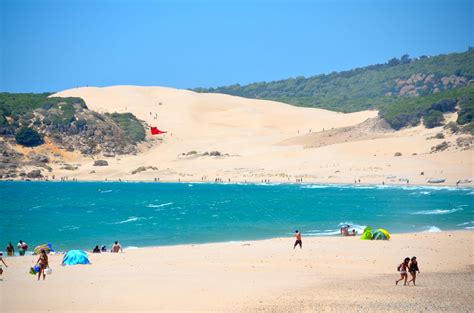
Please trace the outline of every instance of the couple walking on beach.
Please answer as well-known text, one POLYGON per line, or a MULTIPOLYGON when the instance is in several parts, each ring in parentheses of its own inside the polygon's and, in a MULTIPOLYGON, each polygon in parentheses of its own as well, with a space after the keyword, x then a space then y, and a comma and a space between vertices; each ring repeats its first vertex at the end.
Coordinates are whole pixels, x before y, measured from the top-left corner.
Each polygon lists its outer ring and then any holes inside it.
POLYGON ((406 257, 403 262, 399 265, 397 269, 399 271, 401 278, 395 281, 396 286, 400 281, 404 280, 404 285, 409 285, 411 281, 415 287, 416 283, 416 278, 417 272, 420 273, 418 266, 417 259, 415 256, 410 259, 409 257, 406 257), (407 283, 408 273, 409 272, 412 278, 407 283))

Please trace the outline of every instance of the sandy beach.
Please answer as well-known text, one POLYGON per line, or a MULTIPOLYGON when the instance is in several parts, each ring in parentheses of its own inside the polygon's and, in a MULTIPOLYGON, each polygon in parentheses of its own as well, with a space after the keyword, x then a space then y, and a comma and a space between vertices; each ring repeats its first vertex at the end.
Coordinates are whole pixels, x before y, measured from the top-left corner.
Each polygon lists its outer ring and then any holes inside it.
MULTIPOLYGON (((218 178, 225 182, 282 182, 349 183, 360 180, 361 184, 408 184, 427 185, 429 179, 446 179, 441 185, 455 185, 458 180, 472 180, 474 166, 471 149, 458 146, 458 140, 467 140, 468 135, 452 134, 441 127, 430 129, 419 126, 398 131, 391 130, 377 116, 377 111, 364 111, 346 114, 319 109, 297 107, 274 101, 249 99, 221 94, 200 94, 187 90, 159 87, 114 86, 102 88, 88 87, 67 90, 54 95, 82 97, 90 109, 99 112, 131 112, 141 120, 169 133, 157 136, 148 135, 147 142, 140 145, 138 155, 118 155, 114 157, 98 155, 93 157, 60 149, 46 138, 46 144, 36 148, 13 147, 27 156, 30 151, 51 156, 51 172, 43 173, 49 177, 94 181, 186 181, 193 182, 206 181, 211 182, 218 178), (433 153, 431 148, 446 141, 448 149, 433 153), (96 159, 106 159, 108 166, 98 167, 92 165, 96 159), (65 170, 64 164, 70 164, 75 170, 65 170), (439 139, 434 136, 442 131, 445 138, 439 139), (217 156, 208 155, 214 150, 221 154, 217 156)), ((456 119, 457 112, 446 116, 447 121, 456 119)), ((461 186, 473 186, 472 181, 461 186)))
POLYGON ((90 254, 91 265, 60 267, 62 255, 54 255, 49 258, 54 273, 38 283, 28 270, 35 260, 34 256, 6 258, 7 268, 0 286, 1 312, 110 312, 125 311, 144 312, 148 311, 179 312, 188 311, 199 312, 304 312, 327 311, 422 311, 469 312, 474 305, 473 294, 474 231, 450 232, 438 233, 395 234, 390 241, 362 241, 354 237, 303 237, 303 249, 292 250, 293 238, 278 238, 269 240, 155 247, 128 250, 118 254, 90 254), (421 272, 417 279, 417 286, 395 286, 396 268, 404 257, 417 255, 421 272))

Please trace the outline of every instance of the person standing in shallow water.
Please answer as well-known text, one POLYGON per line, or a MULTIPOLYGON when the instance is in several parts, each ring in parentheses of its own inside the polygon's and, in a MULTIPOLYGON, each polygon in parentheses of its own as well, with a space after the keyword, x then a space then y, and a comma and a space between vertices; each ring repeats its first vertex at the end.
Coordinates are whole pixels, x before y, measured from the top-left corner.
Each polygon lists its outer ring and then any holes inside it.
POLYGON ((294 250, 299 244, 301 250, 302 248, 302 242, 301 233, 297 230, 296 230, 294 235, 296 239, 295 243, 294 244, 294 250))
POLYGON ((9 256, 13 256, 14 254, 14 248, 11 242, 10 242, 6 248, 7 254, 9 256))

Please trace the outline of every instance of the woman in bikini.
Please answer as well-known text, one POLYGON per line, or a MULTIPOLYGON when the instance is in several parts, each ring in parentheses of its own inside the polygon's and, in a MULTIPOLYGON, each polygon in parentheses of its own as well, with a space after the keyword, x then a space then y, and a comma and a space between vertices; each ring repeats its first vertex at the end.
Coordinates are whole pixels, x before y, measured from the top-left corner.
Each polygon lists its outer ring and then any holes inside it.
POLYGON ((404 285, 408 284, 407 283, 407 273, 410 260, 410 258, 406 257, 403 262, 399 265, 398 270, 400 274, 401 278, 398 280, 396 280, 396 285, 398 285, 398 282, 404 280, 404 285))
POLYGON ((412 257, 409 267, 409 271, 411 275, 412 279, 409 281, 408 282, 408 286, 410 282, 413 282, 414 287, 417 284, 415 284, 417 272, 420 273, 418 266, 416 256, 412 257))
POLYGON ((45 280, 46 274, 45 275, 45 270, 49 265, 48 257, 45 250, 41 250, 41 252, 38 260, 37 263, 38 264, 40 269, 38 273, 38 279, 39 281, 42 273, 43 276, 43 280, 45 280))

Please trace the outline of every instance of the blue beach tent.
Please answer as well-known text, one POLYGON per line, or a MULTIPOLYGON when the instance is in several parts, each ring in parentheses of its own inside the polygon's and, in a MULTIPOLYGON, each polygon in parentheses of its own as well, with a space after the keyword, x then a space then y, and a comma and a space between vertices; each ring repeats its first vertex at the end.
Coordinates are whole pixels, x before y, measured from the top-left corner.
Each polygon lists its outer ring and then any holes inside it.
POLYGON ((65 266, 81 264, 90 264, 90 262, 88 256, 86 252, 81 250, 70 250, 65 254, 63 258, 62 265, 65 266))

